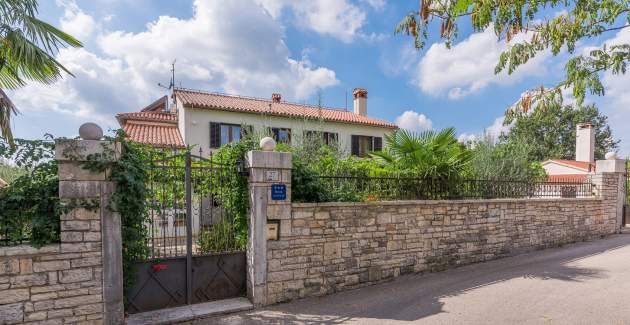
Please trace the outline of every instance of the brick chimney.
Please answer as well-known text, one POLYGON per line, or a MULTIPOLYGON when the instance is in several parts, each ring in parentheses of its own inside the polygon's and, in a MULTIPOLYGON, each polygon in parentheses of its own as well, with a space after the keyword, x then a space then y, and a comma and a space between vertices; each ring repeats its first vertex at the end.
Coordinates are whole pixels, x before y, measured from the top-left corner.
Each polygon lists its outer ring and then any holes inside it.
POLYGON ((358 115, 365 116, 367 115, 367 96, 368 92, 367 89, 361 88, 354 88, 353 92, 354 102, 354 113, 358 115))
POLYGON ((272 102, 275 103, 280 103, 281 99, 281 94, 277 93, 272 93, 272 102))
POLYGON ((576 161, 594 163, 595 161, 594 151, 595 147, 595 129, 591 123, 583 123, 577 125, 576 134, 576 161))

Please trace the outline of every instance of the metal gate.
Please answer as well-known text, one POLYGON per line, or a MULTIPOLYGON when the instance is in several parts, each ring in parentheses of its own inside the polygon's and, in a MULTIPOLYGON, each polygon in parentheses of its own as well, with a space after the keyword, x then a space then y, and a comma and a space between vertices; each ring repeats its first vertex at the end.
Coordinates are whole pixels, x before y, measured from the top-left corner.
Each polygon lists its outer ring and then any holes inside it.
POLYGON ((244 244, 238 240, 235 225, 235 216, 222 206, 235 196, 228 189, 236 182, 246 181, 239 175, 239 163, 226 165, 216 156, 203 157, 201 150, 197 156, 188 152, 160 151, 152 154, 149 164, 147 208, 145 225, 148 234, 146 244, 148 249, 146 258, 136 262, 135 280, 127 299, 127 312, 134 313, 246 295, 246 261, 244 244))

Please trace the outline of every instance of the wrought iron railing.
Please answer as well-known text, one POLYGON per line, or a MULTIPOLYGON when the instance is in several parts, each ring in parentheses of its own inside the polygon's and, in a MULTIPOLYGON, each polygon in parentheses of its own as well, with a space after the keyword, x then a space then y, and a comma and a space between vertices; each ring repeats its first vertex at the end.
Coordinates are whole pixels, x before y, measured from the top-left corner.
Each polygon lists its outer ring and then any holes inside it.
POLYGON ((148 259, 157 259, 171 257, 186 256, 188 249, 192 250, 193 255, 209 254, 219 252, 237 251, 241 249, 235 239, 234 216, 223 205, 229 198, 230 193, 225 192, 226 186, 235 175, 228 170, 239 166, 229 165, 210 152, 205 153, 200 150, 195 154, 184 151, 154 151, 148 162, 147 199, 147 219, 145 225, 147 232, 148 259))
MULTIPOLYGON (((333 201, 345 202, 407 200, 487 199, 510 198, 586 198, 594 196, 594 185, 589 181, 575 181, 537 182, 506 180, 445 179, 435 178, 381 176, 338 176, 318 175, 308 179, 308 189, 319 191, 324 195, 315 196, 320 201, 334 202, 333 201)), ((292 185, 298 195, 293 195, 293 202, 314 202, 312 195, 303 195, 299 189, 302 184, 298 183, 292 185)))

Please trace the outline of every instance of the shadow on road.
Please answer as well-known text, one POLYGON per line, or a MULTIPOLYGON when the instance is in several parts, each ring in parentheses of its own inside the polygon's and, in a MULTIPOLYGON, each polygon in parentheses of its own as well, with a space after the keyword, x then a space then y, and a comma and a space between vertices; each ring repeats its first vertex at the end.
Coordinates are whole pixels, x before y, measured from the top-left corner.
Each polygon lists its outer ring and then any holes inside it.
POLYGON ((339 324, 349 322, 356 318, 367 318, 404 321, 414 321, 443 312, 443 304, 439 299, 464 294, 468 291, 516 278, 533 278, 545 280, 551 279, 563 281, 586 281, 590 279, 607 277, 604 269, 577 267, 574 262, 614 250, 630 246, 630 235, 615 235, 602 240, 568 245, 564 247, 538 251, 516 256, 462 267, 438 273, 403 276, 391 282, 344 292, 320 298, 308 298, 245 313, 227 316, 220 319, 200 321, 205 324, 304 324, 339 324))

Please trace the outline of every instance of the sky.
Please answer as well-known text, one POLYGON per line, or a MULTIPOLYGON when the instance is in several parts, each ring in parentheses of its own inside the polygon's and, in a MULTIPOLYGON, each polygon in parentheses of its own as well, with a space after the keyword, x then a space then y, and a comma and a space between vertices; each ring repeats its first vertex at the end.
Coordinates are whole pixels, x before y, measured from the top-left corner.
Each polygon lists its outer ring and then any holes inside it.
MULTIPOLYGON (((502 115, 526 90, 543 85, 552 86, 562 78, 567 55, 563 52, 556 56, 544 52, 511 75, 494 73, 494 67, 501 52, 507 48, 505 41, 498 41, 492 30, 472 33, 465 22, 455 45, 450 50, 437 38, 432 36, 424 49, 415 50, 411 38, 393 34, 394 26, 408 11, 416 9, 418 1, 368 0, 40 0, 39 17, 73 35, 83 42, 84 48, 61 49, 55 57, 73 73, 50 87, 35 83, 8 93, 21 112, 13 121, 14 136, 24 138, 41 138, 46 134, 69 137, 75 136, 83 122, 96 122, 106 130, 119 128, 115 117, 116 113, 137 111, 168 92, 157 84, 169 84, 171 64, 175 62, 176 86, 224 93, 269 98, 273 92, 280 92, 284 100, 315 104, 320 92, 324 106, 341 108, 352 107, 352 89, 359 86, 368 89, 368 115, 394 122, 404 128, 417 131, 455 127, 461 140, 487 133, 495 134, 507 130, 502 124, 502 115)), ((608 116, 616 138, 621 139, 620 154, 630 156, 630 130, 625 121, 630 121, 630 75, 615 76, 603 74, 606 97, 588 97, 587 101, 596 103, 602 112, 608 116)), ((624 30, 579 44, 576 53, 588 51, 589 47, 603 44, 630 43, 630 31, 624 30)))

